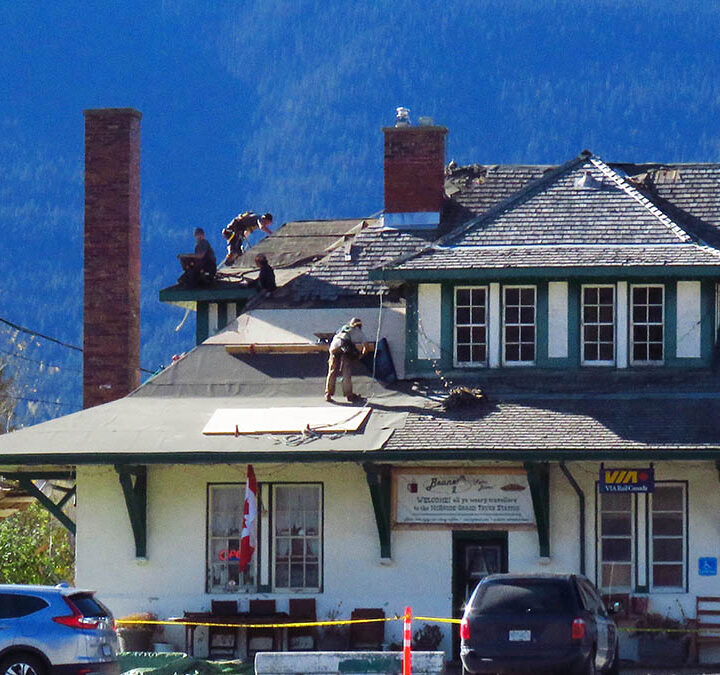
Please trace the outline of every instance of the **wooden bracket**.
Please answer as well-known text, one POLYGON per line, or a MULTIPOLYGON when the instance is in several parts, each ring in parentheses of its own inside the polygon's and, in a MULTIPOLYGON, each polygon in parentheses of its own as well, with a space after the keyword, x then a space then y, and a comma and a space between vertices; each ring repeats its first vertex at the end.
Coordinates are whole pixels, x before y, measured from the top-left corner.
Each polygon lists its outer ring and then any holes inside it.
POLYGON ((62 509, 69 499, 75 495, 76 487, 71 487, 57 504, 50 499, 46 494, 35 485, 34 480, 43 480, 44 476, 40 473, 36 474, 30 473, 15 473, 11 474, 6 473, 2 474, 7 478, 16 481, 20 488, 32 496, 74 536, 76 533, 76 524, 62 509))
POLYGON ((147 466, 132 466, 116 465, 115 467, 124 496, 135 543, 136 557, 144 559, 147 555, 147 466))
POLYGON ((391 489, 392 481, 390 465, 376 465, 370 462, 365 462, 363 464, 373 506, 379 538, 381 558, 391 558, 391 489))
POLYGON ((541 463, 528 461, 524 463, 530 489, 537 528, 539 544, 539 557, 550 557, 550 513, 549 482, 549 465, 545 462, 541 463))

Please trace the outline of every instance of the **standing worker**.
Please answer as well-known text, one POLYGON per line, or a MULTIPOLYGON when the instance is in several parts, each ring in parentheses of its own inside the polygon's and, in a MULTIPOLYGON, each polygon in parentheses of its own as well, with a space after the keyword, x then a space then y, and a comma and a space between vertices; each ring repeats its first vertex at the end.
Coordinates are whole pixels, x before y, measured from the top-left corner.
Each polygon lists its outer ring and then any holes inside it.
POLYGON ((328 372, 325 390, 325 400, 332 403, 338 375, 342 375, 342 385, 343 393, 349 402, 355 402, 361 399, 360 395, 353 393, 352 382, 352 361, 358 360, 369 351, 370 346, 362 331, 362 322, 360 318, 354 317, 337 331, 331 342, 329 350, 328 372), (361 345, 360 351, 356 345, 361 345))

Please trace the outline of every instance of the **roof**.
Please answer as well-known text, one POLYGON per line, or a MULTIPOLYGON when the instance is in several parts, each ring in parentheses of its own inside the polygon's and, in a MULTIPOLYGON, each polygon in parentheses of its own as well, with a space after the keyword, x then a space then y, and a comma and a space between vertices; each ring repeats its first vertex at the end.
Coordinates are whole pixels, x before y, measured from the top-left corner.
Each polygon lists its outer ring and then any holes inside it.
POLYGON ((400 404, 403 393, 384 388, 361 373, 356 376, 355 391, 372 392, 381 407, 373 411, 356 433, 273 433, 208 435, 202 431, 216 410, 232 408, 274 410, 280 418, 285 408, 310 407, 347 408, 348 416, 355 416, 359 407, 343 403, 325 403, 323 396, 328 356, 321 354, 304 355, 302 359, 291 355, 251 355, 244 357, 229 355, 224 346, 201 345, 124 398, 0 436, 0 464, 62 463, 173 462, 288 461, 291 456, 313 455, 318 458, 346 453, 365 454, 382 448, 396 427, 401 425, 407 414, 400 404), (396 401, 397 409, 390 405, 390 400, 396 401))
MULTIPOLYGON (((242 285, 245 279, 255 279, 259 273, 254 261, 256 254, 265 254, 274 270, 277 284, 280 288, 310 269, 313 263, 321 259, 336 247, 340 247, 363 227, 364 219, 348 219, 293 221, 284 224, 243 254, 230 266, 220 265, 214 283, 204 287, 187 289, 177 284, 160 290, 160 300, 166 302, 190 302, 200 300, 230 300, 256 297, 257 290, 242 285)), ((219 261, 223 258, 224 252, 217 251, 219 261)))
MULTIPOLYGON (((446 412, 441 404, 448 390, 433 382, 403 382, 391 387, 382 386, 356 367, 354 390, 367 396, 371 415, 355 433, 266 433, 207 435, 202 430, 218 408, 271 409, 281 416, 284 408, 334 406, 321 400, 327 359, 322 355, 230 355, 222 345, 202 345, 123 399, 0 436, 1 465, 111 463, 191 463, 333 461, 501 460, 616 458, 671 458, 720 459, 720 384, 713 372, 575 372, 571 378, 552 372, 485 371, 475 376, 446 374, 455 383, 482 387, 490 402, 446 412)), ((347 405, 348 415, 354 415, 359 408, 347 405)))
POLYGON ((700 241, 648 198, 621 173, 613 169, 596 157, 584 153, 562 166, 544 171, 542 176, 477 217, 456 228, 429 247, 386 265, 392 271, 455 269, 459 270, 507 267, 518 268, 566 267, 711 266, 720 264, 720 252, 700 241))

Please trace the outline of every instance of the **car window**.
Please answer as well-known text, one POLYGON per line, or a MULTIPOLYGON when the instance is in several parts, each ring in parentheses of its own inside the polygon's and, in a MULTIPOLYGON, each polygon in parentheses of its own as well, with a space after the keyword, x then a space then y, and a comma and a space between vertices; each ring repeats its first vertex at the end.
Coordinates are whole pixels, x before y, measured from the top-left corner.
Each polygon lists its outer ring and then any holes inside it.
POLYGON ((100 603, 90 594, 76 594, 69 597, 72 602, 78 609, 84 617, 104 617, 108 616, 108 612, 104 606, 100 603))
POLYGON ((490 582, 480 587, 472 600, 472 610, 480 614, 501 612, 516 613, 536 612, 555 613, 563 613, 572 612, 574 608, 571 590, 567 582, 551 580, 505 580, 494 582, 490 582))
POLYGON ((603 616, 607 614, 601 598, 589 582, 583 579, 578 579, 578 585, 580 593, 583 599, 583 603, 588 610, 603 616))
POLYGON ((17 594, 6 594, 0 594, 0 619, 17 618, 27 616, 47 607, 48 603, 44 600, 36 596, 17 594))

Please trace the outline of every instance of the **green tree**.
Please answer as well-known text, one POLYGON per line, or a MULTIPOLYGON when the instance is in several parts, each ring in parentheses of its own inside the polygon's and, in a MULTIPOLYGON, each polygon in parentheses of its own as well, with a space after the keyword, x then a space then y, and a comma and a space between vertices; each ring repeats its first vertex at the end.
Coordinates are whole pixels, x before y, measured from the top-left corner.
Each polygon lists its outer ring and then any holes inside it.
MULTIPOLYGON (((0 521, 0 583, 16 583, 55 584, 61 581, 73 582, 74 576, 74 537, 36 501, 27 507, 0 521)), ((0 362, 0 434, 11 430, 15 404, 11 396, 12 380, 7 375, 6 364, 0 362)))
POLYGON ((38 503, 34 502, 27 507, 0 522, 0 583, 48 584, 53 585, 62 581, 72 583, 74 579, 74 539, 66 529, 38 503))

